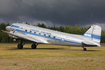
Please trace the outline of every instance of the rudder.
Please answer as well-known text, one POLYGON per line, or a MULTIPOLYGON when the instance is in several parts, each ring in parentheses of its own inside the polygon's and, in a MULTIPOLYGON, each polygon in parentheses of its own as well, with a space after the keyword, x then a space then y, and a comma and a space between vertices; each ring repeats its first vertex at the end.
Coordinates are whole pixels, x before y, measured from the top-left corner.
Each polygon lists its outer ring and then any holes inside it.
POLYGON ((97 25, 92 25, 83 35, 83 36, 88 38, 93 41, 97 43, 100 43, 101 39, 101 27, 97 25))

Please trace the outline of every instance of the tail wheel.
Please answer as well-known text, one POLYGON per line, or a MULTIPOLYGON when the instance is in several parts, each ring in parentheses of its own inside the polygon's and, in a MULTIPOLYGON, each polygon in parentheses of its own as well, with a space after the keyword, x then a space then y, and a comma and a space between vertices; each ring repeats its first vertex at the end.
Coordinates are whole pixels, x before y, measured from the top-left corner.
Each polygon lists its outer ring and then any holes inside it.
POLYGON ((86 48, 83 48, 84 51, 86 51, 86 48))

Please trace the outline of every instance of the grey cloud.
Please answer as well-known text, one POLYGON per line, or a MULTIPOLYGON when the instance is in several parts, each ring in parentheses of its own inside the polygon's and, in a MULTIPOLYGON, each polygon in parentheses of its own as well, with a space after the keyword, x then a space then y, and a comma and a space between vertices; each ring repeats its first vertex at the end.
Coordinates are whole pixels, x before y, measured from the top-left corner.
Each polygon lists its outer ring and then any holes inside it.
POLYGON ((97 23, 104 24, 105 22, 105 8, 104 10, 105 6, 105 1, 103 0, 0 0, 0 20, 3 20, 0 22, 10 22, 8 23, 20 21, 23 22, 23 21, 26 22, 26 21, 32 23, 39 22, 37 21, 42 21, 49 25, 52 24, 59 26, 62 25, 75 25, 77 24, 81 26, 89 25, 95 23, 93 24, 97 23), (50 24, 49 23, 50 21, 50 24))

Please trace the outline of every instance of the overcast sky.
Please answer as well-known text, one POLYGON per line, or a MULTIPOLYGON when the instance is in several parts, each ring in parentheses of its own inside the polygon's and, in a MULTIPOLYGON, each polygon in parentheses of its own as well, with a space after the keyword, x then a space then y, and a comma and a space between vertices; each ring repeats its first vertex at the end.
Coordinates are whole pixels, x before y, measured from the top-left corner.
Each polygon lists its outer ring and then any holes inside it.
POLYGON ((103 27, 104 31, 105 29, 105 0, 0 0, 0 23, 4 22, 5 23, 23 22, 27 22, 26 21, 32 24, 36 25, 38 23, 44 23, 48 26, 54 26, 52 25, 59 26, 63 26, 70 25, 74 26, 75 25, 79 25, 81 27, 89 26, 90 25, 97 24, 103 27))

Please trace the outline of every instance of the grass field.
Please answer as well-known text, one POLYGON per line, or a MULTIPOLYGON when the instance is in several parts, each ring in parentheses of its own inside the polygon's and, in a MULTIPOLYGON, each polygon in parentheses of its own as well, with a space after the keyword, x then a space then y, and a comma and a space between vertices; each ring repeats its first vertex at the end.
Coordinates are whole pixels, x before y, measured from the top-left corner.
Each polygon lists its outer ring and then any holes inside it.
POLYGON ((102 47, 90 47, 88 48, 87 46, 87 51, 82 51, 84 50, 80 47, 74 47, 70 46, 72 47, 65 46, 51 45, 39 44, 37 48, 38 49, 31 49, 30 45, 32 44, 26 44, 23 49, 17 49, 17 44, 0 44, 0 70, 105 70, 105 48, 104 44, 102 47))

